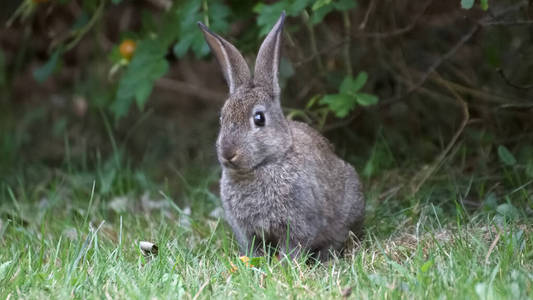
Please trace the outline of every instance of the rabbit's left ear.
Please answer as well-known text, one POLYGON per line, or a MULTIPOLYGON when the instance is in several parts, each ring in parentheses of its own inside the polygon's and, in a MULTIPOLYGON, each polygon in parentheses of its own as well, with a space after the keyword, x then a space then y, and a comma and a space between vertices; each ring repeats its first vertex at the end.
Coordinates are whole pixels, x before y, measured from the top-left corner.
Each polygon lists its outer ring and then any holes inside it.
POLYGON ((280 89, 278 81, 278 75, 280 59, 280 54, 282 35, 282 31, 284 23, 285 13, 283 11, 280 17, 261 45, 256 61, 254 73, 254 84, 268 88, 277 97, 280 93, 280 89))

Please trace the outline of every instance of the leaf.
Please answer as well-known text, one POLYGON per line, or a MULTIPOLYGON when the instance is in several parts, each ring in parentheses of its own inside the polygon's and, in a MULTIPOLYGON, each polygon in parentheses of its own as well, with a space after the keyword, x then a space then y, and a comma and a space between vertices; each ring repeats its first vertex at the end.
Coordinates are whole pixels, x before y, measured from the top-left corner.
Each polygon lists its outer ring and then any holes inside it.
POLYGON ((338 118, 342 118, 348 115, 349 112, 354 108, 356 103, 355 99, 356 98, 346 94, 328 94, 323 97, 319 102, 321 104, 327 104, 329 108, 333 111, 338 118))
POLYGON ((474 4, 474 0, 461 0, 461 7, 464 9, 470 9, 472 8, 474 4))
POLYGON ((378 101, 378 97, 374 95, 365 93, 357 93, 355 96, 356 99, 358 104, 359 104, 362 106, 368 106, 376 104, 378 101))
POLYGON ((500 159, 504 164, 508 166, 512 166, 516 164, 517 161, 516 160, 512 153, 504 146, 502 145, 501 144, 498 148, 498 154, 500 159))
POLYGON ((310 20, 313 25, 315 25, 319 23, 323 20, 325 16, 335 9, 334 5, 331 2, 330 4, 323 6, 312 12, 312 14, 310 20))
POLYGON ((153 83, 151 82, 146 81, 144 82, 143 82, 138 86, 135 95, 135 99, 138 107, 141 111, 144 107, 144 103, 145 105, 146 100, 151 93, 153 87, 153 83))
POLYGON ((366 82, 368 78, 368 76, 366 72, 363 71, 359 73, 355 79, 351 76, 346 76, 341 84, 340 89, 339 87, 339 92, 343 94, 347 94, 355 96, 356 92, 357 92, 363 87, 366 82))
POLYGON ((433 266, 434 262, 432 259, 427 261, 421 266, 421 269, 422 273, 425 273, 433 266))
POLYGON ((44 82, 57 68, 60 56, 62 53, 62 48, 57 48, 50 57, 48 61, 41 67, 35 70, 33 73, 34 78, 40 83, 44 82))
MULTIPOLYGON (((197 57, 205 57, 209 52, 209 48, 203 37, 203 35, 196 25, 197 21, 205 19, 200 10, 202 1, 189 0, 178 6, 175 13, 178 30, 178 42, 174 45, 173 50, 174 54, 181 59, 189 50, 193 51, 197 57)), ((229 27, 228 17, 230 16, 231 12, 228 6, 219 1, 210 1, 207 18, 209 22, 208 26, 213 31, 221 34, 227 31, 229 27)), ((176 30, 172 28, 168 30, 176 30)))
POLYGON ((503 216, 506 217, 511 220, 515 220, 519 218, 519 213, 517 208, 512 205, 508 203, 506 203, 499 205, 496 209, 497 213, 498 213, 503 216))
POLYGON ((139 42, 137 47, 136 52, 127 68, 126 72, 120 80, 115 101, 111 106, 112 111, 115 113, 116 117, 121 117, 127 114, 130 106, 135 98, 139 108, 143 107, 151 91, 154 82, 168 71, 168 63, 165 59, 166 51, 166 45, 156 40, 144 40, 139 42))
POLYGON ((481 6, 482 10, 487 11, 489 7, 488 0, 481 0, 481 6))
POLYGON ((316 0, 312 6, 312 10, 315 11, 331 3, 332 0, 316 0))
POLYGON ((266 36, 280 16, 283 10, 285 10, 289 5, 287 0, 283 1, 280 1, 270 5, 267 5, 263 3, 259 3, 253 7, 253 11, 258 13, 257 20, 257 24, 260 28, 259 35, 261 37, 266 36))
POLYGON ((343 11, 345 11, 356 7, 357 5, 357 1, 351 0, 341 0, 333 2, 333 4, 336 10, 343 11))
POLYGON ((310 6, 313 1, 314 0, 293 0, 288 2, 292 3, 291 4, 287 9, 287 13, 291 16, 296 16, 300 15, 305 8, 309 6, 310 6))
POLYGON ((362 173, 364 177, 370 178, 375 172, 374 160, 375 160, 373 155, 366 163, 362 173))
POLYGON ((497 207, 497 199, 496 195, 492 192, 490 192, 486 197, 484 201, 483 202, 483 206, 484 210, 489 211, 494 211, 497 207))

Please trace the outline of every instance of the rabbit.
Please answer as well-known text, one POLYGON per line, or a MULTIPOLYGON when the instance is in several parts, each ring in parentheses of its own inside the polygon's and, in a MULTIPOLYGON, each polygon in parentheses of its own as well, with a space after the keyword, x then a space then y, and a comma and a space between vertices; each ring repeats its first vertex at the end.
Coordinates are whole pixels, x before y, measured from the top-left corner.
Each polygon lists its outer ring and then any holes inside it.
POLYGON ((286 119, 280 104, 280 88, 278 80, 282 35, 285 13, 283 13, 262 44, 257 55, 253 78, 245 60, 236 47, 198 22, 208 44, 220 65, 229 88, 229 96, 221 110, 219 134, 216 143, 217 156, 221 166, 220 194, 225 216, 239 244, 241 253, 262 256, 266 244, 275 247, 280 255, 293 259, 308 252, 320 260, 326 260, 342 249, 350 231, 359 232, 364 219, 365 202, 359 177, 353 167, 335 155, 332 145, 318 132, 306 124, 286 119))

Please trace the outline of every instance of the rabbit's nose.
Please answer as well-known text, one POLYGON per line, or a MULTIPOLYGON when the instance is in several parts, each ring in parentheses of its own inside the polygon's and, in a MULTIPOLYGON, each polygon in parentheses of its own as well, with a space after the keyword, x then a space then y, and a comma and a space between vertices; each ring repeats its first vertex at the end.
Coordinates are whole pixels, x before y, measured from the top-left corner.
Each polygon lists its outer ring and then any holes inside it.
POLYGON ((237 154, 235 153, 230 153, 232 154, 228 154, 230 155, 223 157, 227 160, 231 162, 234 162, 236 160, 237 156, 237 154))
POLYGON ((226 160, 232 162, 233 162, 236 160, 237 156, 237 152, 233 149, 229 148, 224 148, 222 152, 222 157, 226 160))

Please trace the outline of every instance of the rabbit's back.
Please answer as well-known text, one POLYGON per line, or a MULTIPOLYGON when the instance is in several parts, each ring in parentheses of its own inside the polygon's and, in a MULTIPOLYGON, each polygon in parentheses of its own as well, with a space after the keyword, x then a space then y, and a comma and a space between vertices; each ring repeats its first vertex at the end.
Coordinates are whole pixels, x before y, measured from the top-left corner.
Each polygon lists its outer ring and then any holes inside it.
POLYGON ((289 125, 293 134, 294 144, 294 151, 300 159, 302 167, 312 171, 311 179, 316 181, 311 184, 315 190, 322 191, 323 204, 330 209, 323 209, 328 219, 328 224, 323 233, 327 236, 336 237, 340 244, 345 241, 347 230, 358 231, 363 222, 365 202, 358 174, 351 165, 338 157, 329 141, 314 129, 304 123, 291 121, 289 125))

